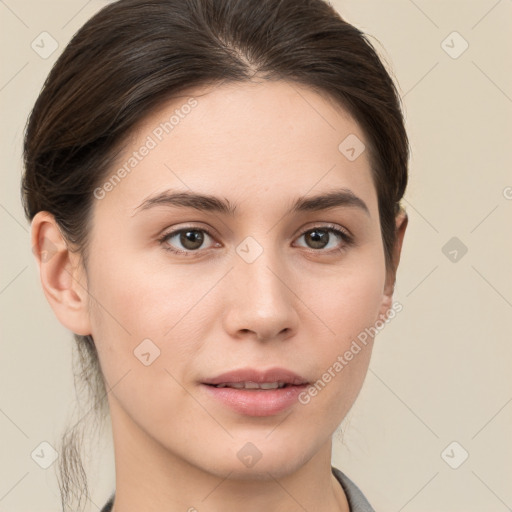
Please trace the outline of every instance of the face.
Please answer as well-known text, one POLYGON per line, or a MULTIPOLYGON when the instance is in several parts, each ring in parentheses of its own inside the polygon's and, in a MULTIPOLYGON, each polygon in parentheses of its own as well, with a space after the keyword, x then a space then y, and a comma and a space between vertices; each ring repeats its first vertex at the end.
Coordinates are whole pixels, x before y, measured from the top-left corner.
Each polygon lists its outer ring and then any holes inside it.
MULTIPOLYGON (((353 159, 338 148, 348 135, 366 143, 359 125, 340 107, 307 88, 284 82, 264 82, 205 88, 179 98, 150 114, 131 136, 117 162, 95 195, 86 285, 91 298, 88 316, 106 381, 112 389, 108 396, 115 435, 150 447, 163 458, 175 458, 214 474, 253 478, 269 472, 277 476, 297 468, 326 445, 355 400, 367 371, 372 345, 371 339, 349 360, 344 356, 360 333, 372 326, 390 304, 385 291, 386 277, 376 192, 371 176, 368 150, 353 159), (281 390, 233 390, 204 384, 227 372, 246 368, 261 372, 281 368, 318 387, 288 387, 281 390), (305 203, 308 198, 343 191, 328 207, 321 200, 305 203), (209 200, 187 199, 185 193, 212 196, 209 200), (261 458, 252 467, 244 461, 251 454, 261 458), (182 193, 180 202, 163 197, 172 193, 182 193)), ((268 373, 269 382, 282 379, 268 373)))

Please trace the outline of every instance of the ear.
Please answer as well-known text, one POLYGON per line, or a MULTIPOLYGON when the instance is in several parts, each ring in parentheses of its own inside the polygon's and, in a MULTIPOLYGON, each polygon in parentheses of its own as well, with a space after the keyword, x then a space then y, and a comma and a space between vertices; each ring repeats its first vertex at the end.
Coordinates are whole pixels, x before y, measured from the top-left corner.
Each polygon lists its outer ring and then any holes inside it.
POLYGON ((392 254, 392 263, 391 268, 387 270, 386 279, 383 295, 383 301, 379 312, 379 316, 383 321, 388 317, 388 311, 392 306, 392 300, 393 296, 397 270, 400 259, 401 251, 404 237, 408 222, 408 215, 402 207, 399 212, 395 218, 395 228, 396 236, 395 243, 392 254))
POLYGON ((85 335, 91 334, 91 330, 89 318, 87 284, 84 271, 79 254, 70 251, 67 244, 53 215, 46 211, 41 211, 34 216, 31 226, 31 237, 32 251, 37 259, 42 287, 48 301, 60 323, 76 334, 85 335))

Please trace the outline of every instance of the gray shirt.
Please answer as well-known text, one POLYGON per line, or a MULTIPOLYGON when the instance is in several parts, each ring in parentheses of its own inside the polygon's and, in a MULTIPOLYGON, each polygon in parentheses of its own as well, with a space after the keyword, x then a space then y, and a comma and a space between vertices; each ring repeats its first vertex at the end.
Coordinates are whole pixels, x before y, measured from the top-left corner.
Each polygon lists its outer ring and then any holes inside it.
POLYGON ((373 508, 356 484, 351 480, 340 470, 332 466, 331 468, 334 475, 340 483, 346 495, 350 508, 350 512, 375 512, 373 508))
MULTIPOLYGON (((342 471, 332 466, 331 467, 332 472, 342 487, 346 495, 350 508, 350 512, 375 512, 361 491, 354 482, 352 482, 342 471)), ((111 512, 115 494, 112 494, 109 500, 102 509, 101 512, 111 512)))

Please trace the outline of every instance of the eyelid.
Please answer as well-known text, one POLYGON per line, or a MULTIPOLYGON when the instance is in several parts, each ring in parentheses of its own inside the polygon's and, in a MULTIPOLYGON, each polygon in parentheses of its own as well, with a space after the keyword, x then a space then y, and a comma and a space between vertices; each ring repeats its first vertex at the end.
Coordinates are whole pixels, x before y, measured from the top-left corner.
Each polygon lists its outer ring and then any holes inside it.
POLYGON ((300 228, 299 233, 296 237, 304 234, 305 233, 315 229, 325 229, 339 231, 343 233, 348 239, 353 240, 354 236, 349 229, 341 225, 336 224, 329 222, 324 222, 319 221, 313 222, 310 226, 302 227, 300 228))
POLYGON ((201 225, 196 225, 192 222, 186 224, 182 227, 177 227, 173 226, 172 228, 164 228, 158 236, 159 239, 169 237, 170 235, 174 235, 180 232, 188 230, 194 230, 203 231, 207 233, 210 237, 217 236, 212 228, 201 225))

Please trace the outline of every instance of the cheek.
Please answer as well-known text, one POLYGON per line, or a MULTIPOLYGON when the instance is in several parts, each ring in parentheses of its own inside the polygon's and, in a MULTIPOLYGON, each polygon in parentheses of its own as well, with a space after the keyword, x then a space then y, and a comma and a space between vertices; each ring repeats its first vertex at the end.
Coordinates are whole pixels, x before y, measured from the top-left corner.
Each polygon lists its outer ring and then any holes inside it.
POLYGON ((331 275, 316 276, 316 279, 304 279, 299 296, 306 298, 305 303, 311 304, 311 308, 318 317, 320 327, 325 334, 325 338, 330 338, 342 345, 376 321, 383 299, 383 294, 385 279, 385 271, 384 266, 376 257, 366 258, 361 257, 357 264, 340 268, 333 268, 331 275))
POLYGON ((157 268, 153 265, 144 261, 144 258, 131 257, 126 251, 117 255, 112 251, 94 266, 90 292, 101 304, 99 314, 103 319, 102 323, 104 327, 131 337, 139 336, 148 337, 157 333, 161 335, 171 329, 177 319, 185 313, 189 294, 182 291, 190 289, 190 281, 187 281, 181 272, 169 272, 169 269, 157 268))
POLYGON ((163 280, 163 271, 147 265, 143 260, 131 260, 125 255, 121 261, 111 252, 95 268, 94 279, 91 283, 91 293, 97 300, 97 305, 92 312, 93 336, 97 347, 103 374, 116 400, 111 403, 111 407, 119 408, 119 403, 136 422, 150 417, 155 429, 169 421, 169 412, 175 407, 185 407, 188 395, 175 381, 183 382, 183 374, 194 360, 194 345, 189 343, 189 332, 186 337, 183 330, 188 326, 187 313, 191 308, 194 293, 183 294, 186 284, 178 272, 171 276, 169 272, 163 280))
MULTIPOLYGON (((378 259, 373 257, 366 258, 362 257, 356 266, 334 271, 330 277, 315 280, 322 285, 301 292, 316 315, 310 323, 311 331, 311 338, 316 340, 314 346, 304 347, 310 361, 317 361, 316 367, 318 396, 303 397, 305 401, 312 400, 333 419, 333 429, 346 414, 355 400, 363 383, 369 364, 373 342, 370 329, 376 322, 383 298, 383 290, 385 278, 385 269, 378 259)), ((308 279, 304 286, 313 282, 308 279)), ((308 321, 303 327, 308 328, 308 321)))
POLYGON ((217 277, 211 283, 207 278, 199 282, 192 265, 173 272, 167 267, 161 268, 145 261, 143 257, 130 257, 127 251, 109 252, 91 263, 92 279, 90 283, 91 295, 95 297, 97 306, 91 312, 91 324, 103 371, 108 383, 115 383, 129 371, 131 379, 136 378, 140 384, 144 382, 166 387, 172 379, 166 370, 170 371, 177 379, 182 380, 181 373, 187 371, 193 361, 204 335, 205 324, 215 317, 214 312, 205 310, 212 302, 202 299, 217 277))

